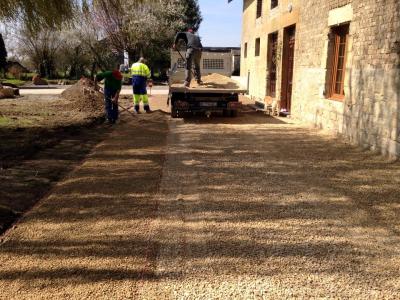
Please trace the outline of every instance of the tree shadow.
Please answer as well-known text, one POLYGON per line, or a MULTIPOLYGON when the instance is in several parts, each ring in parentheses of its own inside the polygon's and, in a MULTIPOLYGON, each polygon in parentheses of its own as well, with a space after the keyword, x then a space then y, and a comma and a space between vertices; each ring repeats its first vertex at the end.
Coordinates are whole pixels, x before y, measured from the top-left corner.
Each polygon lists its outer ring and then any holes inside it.
POLYGON ((200 280, 212 276, 254 276, 285 279, 297 274, 292 284, 298 284, 308 275, 318 275, 321 280, 347 278, 356 279, 355 287, 366 290, 400 275, 396 267, 400 216, 399 184, 400 166, 336 140, 316 135, 315 131, 290 124, 256 124, 250 127, 200 124, 196 123, 176 123, 167 139, 165 134, 168 123, 139 121, 133 131, 130 122, 125 123, 108 139, 96 148, 83 165, 57 186, 52 195, 23 220, 11 236, 0 247, 0 261, 5 267, 0 276, 7 281, 18 281, 22 284, 35 282, 35 278, 51 280, 52 285, 62 284, 64 280, 70 280, 77 284, 110 280, 138 280, 157 281, 173 278, 179 281, 189 278, 200 280), (373 276, 371 267, 378 267, 381 262, 387 263, 384 272, 373 276), (117 261, 130 266, 128 270, 111 266, 117 261), (32 258, 28 272, 23 261, 32 258))
POLYGON ((251 111, 239 111, 238 116, 236 117, 224 117, 222 113, 213 113, 211 117, 207 118, 204 113, 199 115, 188 114, 183 118, 184 123, 191 124, 222 124, 245 125, 268 124, 291 124, 282 118, 278 118, 270 116, 268 116, 261 112, 251 111))

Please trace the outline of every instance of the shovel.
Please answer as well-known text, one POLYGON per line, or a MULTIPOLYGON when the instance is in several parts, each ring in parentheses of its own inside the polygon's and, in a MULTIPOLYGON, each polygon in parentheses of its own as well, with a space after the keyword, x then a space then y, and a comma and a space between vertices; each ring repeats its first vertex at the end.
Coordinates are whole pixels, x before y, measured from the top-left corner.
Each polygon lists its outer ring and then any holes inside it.
MULTIPOLYGON (((131 116, 136 118, 136 115, 131 112, 125 107, 121 105, 118 103, 118 107, 122 109, 124 111, 125 111, 131 115, 131 116)), ((100 88, 98 92, 104 95, 104 92, 102 88, 100 88)))

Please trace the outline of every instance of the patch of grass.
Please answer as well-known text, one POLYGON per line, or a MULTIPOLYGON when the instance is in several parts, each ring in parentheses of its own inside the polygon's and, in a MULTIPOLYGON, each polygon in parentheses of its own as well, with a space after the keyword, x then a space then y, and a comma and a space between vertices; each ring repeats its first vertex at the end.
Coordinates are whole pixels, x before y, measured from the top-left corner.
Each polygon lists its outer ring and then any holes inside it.
POLYGON ((0 127, 10 127, 11 123, 12 125, 13 120, 9 118, 1 116, 0 117, 0 127))
POLYGON ((4 80, 3 83, 6 83, 13 84, 17 86, 21 86, 25 84, 27 82, 22 80, 16 79, 6 79, 8 80, 4 80))
POLYGON ((23 75, 22 73, 21 79, 27 81, 32 81, 32 78, 37 74, 35 73, 24 73, 23 75))
POLYGON ((35 123, 31 120, 25 119, 24 118, 10 117, 12 118, 8 117, 0 116, 0 128, 4 128, 23 127, 28 127, 33 125, 35 123))

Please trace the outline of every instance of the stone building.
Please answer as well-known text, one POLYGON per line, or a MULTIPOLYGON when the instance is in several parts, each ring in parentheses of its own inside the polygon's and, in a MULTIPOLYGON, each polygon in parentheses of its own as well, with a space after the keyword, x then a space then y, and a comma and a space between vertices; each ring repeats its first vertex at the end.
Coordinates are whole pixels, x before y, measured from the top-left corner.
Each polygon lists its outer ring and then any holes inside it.
POLYGON ((250 96, 262 106, 276 103, 282 112, 288 112, 294 117, 343 135, 355 143, 391 156, 399 156, 400 152, 400 0, 243 0, 242 60, 241 65, 241 76, 248 76, 250 96))
POLYGON ((18 62, 12 61, 8 61, 5 68, 6 72, 7 73, 17 79, 20 79, 22 74, 27 73, 29 73, 29 70, 18 62))

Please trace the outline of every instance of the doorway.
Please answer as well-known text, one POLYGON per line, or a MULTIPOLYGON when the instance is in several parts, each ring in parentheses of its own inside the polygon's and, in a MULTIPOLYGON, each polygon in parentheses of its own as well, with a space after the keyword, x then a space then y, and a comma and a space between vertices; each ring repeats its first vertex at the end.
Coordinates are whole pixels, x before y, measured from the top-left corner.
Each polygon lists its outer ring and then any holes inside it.
POLYGON ((293 74, 294 63, 295 45, 295 37, 296 29, 295 25, 293 25, 284 29, 283 49, 282 70, 282 78, 281 101, 281 110, 285 110, 286 112, 290 112, 291 108, 292 98, 293 74))
POLYGON ((277 63, 278 41, 278 33, 276 32, 268 35, 268 49, 267 66, 268 70, 267 79, 267 91, 266 95, 272 98, 276 98, 276 93, 277 71, 277 63))

